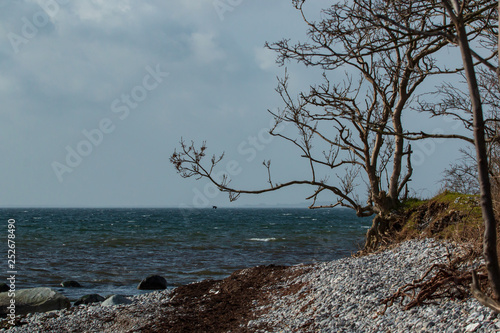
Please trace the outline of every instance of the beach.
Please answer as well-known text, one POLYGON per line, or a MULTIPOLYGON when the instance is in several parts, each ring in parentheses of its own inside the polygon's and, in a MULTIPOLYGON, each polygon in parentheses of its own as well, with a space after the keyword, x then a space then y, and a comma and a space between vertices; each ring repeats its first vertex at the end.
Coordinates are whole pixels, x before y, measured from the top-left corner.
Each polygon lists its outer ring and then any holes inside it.
POLYGON ((106 307, 99 305, 73 307, 66 310, 30 315, 20 319, 21 326, 12 328, 8 332, 410 332, 491 332, 500 331, 500 317, 471 298, 459 299, 446 298, 433 300, 432 304, 424 304, 405 311, 404 307, 411 300, 403 299, 386 308, 382 301, 395 293, 400 287, 421 277, 433 264, 446 263, 449 255, 461 251, 459 246, 430 239, 406 241, 393 248, 382 252, 359 257, 351 257, 316 264, 288 266, 260 266, 237 271, 223 280, 206 280, 169 290, 130 297, 132 304, 106 307))

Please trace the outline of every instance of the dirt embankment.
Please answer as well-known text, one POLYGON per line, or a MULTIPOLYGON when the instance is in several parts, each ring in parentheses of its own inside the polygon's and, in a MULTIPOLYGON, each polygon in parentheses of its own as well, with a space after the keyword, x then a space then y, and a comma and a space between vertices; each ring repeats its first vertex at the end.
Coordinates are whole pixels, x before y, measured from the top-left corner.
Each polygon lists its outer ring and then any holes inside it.
POLYGON ((391 216, 390 227, 388 232, 385 236, 385 240, 388 245, 392 244, 396 244, 408 239, 429 237, 464 243, 480 245, 482 240, 483 227, 480 207, 476 196, 445 192, 429 200, 421 201, 416 200, 409 202, 391 216))

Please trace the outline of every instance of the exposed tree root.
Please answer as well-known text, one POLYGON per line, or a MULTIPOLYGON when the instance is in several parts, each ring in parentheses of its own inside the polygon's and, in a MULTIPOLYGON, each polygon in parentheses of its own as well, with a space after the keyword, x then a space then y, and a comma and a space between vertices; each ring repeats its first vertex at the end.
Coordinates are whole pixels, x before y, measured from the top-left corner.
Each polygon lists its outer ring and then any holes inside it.
POLYGON ((471 292, 474 297, 483 305, 491 309, 496 313, 500 313, 500 302, 497 301, 491 298, 484 293, 482 292, 481 287, 479 283, 479 279, 477 275, 476 271, 472 270, 472 277, 471 292))
MULTIPOLYGON (((466 261, 465 257, 459 257, 452 261, 449 253, 448 256, 448 264, 434 264, 426 271, 420 279, 415 280, 411 283, 406 284, 401 287, 391 296, 381 301, 386 307, 378 314, 384 314, 388 307, 392 306, 399 298, 401 306, 406 299, 411 300, 404 305, 404 310, 408 310, 416 306, 427 304, 435 304, 433 300, 445 298, 456 299, 463 299, 470 296, 469 288, 470 282, 474 275, 471 272, 460 270, 457 265, 466 261)), ((480 281, 487 281, 486 275, 481 275, 475 279, 478 287, 480 281)), ((478 290, 481 290, 479 286, 478 290)))

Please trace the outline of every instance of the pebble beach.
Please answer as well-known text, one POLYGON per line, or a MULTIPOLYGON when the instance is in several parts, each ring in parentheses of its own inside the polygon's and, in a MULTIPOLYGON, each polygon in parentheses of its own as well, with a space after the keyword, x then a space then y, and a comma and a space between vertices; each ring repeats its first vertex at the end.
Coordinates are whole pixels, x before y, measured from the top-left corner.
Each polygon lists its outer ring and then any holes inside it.
POLYGON ((393 294, 400 287, 421 277, 433 264, 446 262, 448 254, 459 250, 456 246, 430 239, 407 241, 392 249, 360 257, 352 257, 310 265, 299 265, 266 272, 266 281, 257 286, 245 280, 255 278, 256 273, 250 269, 240 271, 223 280, 202 282, 185 286, 183 296, 175 289, 128 297, 133 303, 128 305, 107 306, 95 305, 73 307, 69 309, 40 314, 32 314, 19 319, 21 326, 1 330, 11 332, 189 332, 419 332, 500 332, 500 317, 471 298, 461 300, 439 299, 430 304, 418 306, 406 311, 404 307, 408 300, 395 302, 382 313, 385 308, 381 301, 393 294), (237 300, 246 298, 251 298, 245 304, 237 300), (193 289, 202 290, 202 294, 196 294, 193 289), (220 318, 212 322, 206 318, 220 318))

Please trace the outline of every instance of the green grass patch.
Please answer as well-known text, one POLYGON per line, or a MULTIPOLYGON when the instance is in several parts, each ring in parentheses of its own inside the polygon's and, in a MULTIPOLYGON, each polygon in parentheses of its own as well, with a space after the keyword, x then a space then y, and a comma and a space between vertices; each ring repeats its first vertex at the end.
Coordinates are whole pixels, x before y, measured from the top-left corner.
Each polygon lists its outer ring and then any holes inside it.
POLYGON ((398 211, 396 224, 400 226, 394 238, 399 241, 406 239, 422 237, 432 237, 440 239, 445 239, 462 242, 470 241, 475 242, 480 241, 482 233, 482 220, 481 209, 479 205, 479 197, 475 195, 470 195, 445 191, 431 199, 425 200, 421 200, 417 198, 411 198, 402 203, 398 211))

